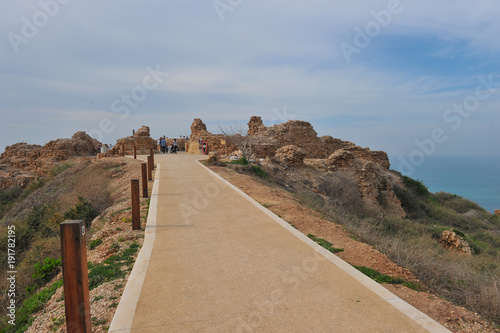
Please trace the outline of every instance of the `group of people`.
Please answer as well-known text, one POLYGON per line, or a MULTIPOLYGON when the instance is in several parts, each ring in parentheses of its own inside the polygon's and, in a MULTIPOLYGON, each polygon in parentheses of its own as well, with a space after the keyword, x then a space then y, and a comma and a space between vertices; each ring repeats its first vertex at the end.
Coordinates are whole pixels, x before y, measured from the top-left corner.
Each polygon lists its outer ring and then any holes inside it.
POLYGON ((177 153, 178 149, 178 145, 176 140, 174 137, 173 142, 171 145, 167 145, 166 138, 167 137, 161 137, 159 140, 160 149, 162 153, 177 153))

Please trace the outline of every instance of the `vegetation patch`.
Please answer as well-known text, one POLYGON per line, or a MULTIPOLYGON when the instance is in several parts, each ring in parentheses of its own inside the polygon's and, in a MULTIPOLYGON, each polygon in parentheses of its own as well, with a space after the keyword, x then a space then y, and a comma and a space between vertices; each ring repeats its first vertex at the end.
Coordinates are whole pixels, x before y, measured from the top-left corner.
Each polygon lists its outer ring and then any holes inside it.
POLYGON ((139 244, 134 242, 128 248, 117 254, 110 257, 101 263, 88 263, 89 275, 88 274, 89 282, 89 291, 97 287, 103 283, 125 277, 125 271, 123 267, 127 267, 134 263, 134 255, 138 252, 139 244))
POLYGON ((267 172, 259 166, 255 165, 253 165, 252 168, 252 170, 258 177, 266 180, 269 179, 269 176, 267 172))
POLYGON ((228 164, 245 165, 248 165, 249 163, 246 157, 244 156, 240 158, 237 160, 233 160, 235 161, 228 162, 228 164))
POLYGON ((320 238, 316 238, 313 234, 308 234, 307 236, 321 246, 329 251, 333 253, 337 253, 345 251, 341 248, 335 248, 332 243, 329 242, 324 239, 320 238))
POLYGON ((89 244, 89 250, 93 250, 94 249, 103 243, 103 241, 100 237, 99 239, 92 240, 89 244))
POLYGON ((35 294, 28 298, 23 302, 21 307, 17 309, 16 316, 16 326, 7 325, 2 329, 0 331, 2 333, 18 333, 26 331, 31 325, 35 318, 32 315, 44 308, 45 304, 49 301, 58 288, 63 285, 63 281, 61 280, 55 282, 47 288, 35 294))
POLYGON ((92 222, 94 218, 98 216, 97 212, 90 203, 88 203, 83 197, 78 197, 77 202, 74 207, 67 211, 63 215, 65 219, 74 220, 83 220, 85 224, 86 228, 90 228, 92 222))
POLYGON ((375 270, 364 266, 352 266, 354 267, 364 274, 372 279, 378 283, 395 284, 402 284, 406 281, 400 278, 396 278, 386 275, 382 274, 375 270))

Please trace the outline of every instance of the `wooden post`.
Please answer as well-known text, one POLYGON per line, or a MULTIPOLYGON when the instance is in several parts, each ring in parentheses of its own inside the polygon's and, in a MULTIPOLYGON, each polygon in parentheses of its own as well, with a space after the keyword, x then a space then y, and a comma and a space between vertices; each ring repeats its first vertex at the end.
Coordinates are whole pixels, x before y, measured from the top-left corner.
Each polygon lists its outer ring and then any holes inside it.
POLYGON ((152 160, 151 156, 148 156, 147 158, 148 168, 147 166, 148 176, 148 180, 152 180, 152 160))
POLYGON ((85 241, 85 226, 82 220, 68 220, 60 223, 62 261, 66 323, 68 333, 91 333, 91 324, 89 296, 87 260, 85 241))
POLYGON ((137 159, 137 151, 135 143, 134 144, 133 149, 134 159, 137 159))
POLYGON ((121 156, 124 157, 125 155, 125 146, 123 143, 121 146, 121 156))
POLYGON ((142 163, 141 165, 142 171, 142 184, 143 194, 143 198, 147 198, 148 196, 148 190, 147 165, 146 163, 142 163))
POLYGON ((150 148, 151 164, 151 169, 153 172, 154 168, 154 153, 152 148, 150 148))
POLYGON ((140 206, 139 185, 139 179, 132 179, 131 182, 131 187, 132 209, 132 226, 133 230, 139 230, 141 229, 140 222, 140 206))

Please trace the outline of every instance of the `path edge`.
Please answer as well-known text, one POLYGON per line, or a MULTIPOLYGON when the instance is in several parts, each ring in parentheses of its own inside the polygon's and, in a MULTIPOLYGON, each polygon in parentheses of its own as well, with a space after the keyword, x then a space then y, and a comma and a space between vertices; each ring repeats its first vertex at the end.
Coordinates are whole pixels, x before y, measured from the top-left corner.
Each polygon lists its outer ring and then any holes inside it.
POLYGON ((272 219, 323 256, 353 278, 365 286, 377 295, 389 303, 398 310, 427 330, 432 333, 450 333, 452 332, 424 313, 391 292, 343 260, 336 256, 313 241, 301 232, 293 227, 287 222, 263 206, 244 192, 219 175, 203 164, 204 158, 197 161, 201 167, 209 171, 211 175, 220 180, 242 196, 272 219))
POLYGON ((143 245, 136 259, 135 263, 127 281, 125 288, 116 311, 114 315, 110 326, 108 332, 115 332, 126 333, 130 332, 133 324, 135 313, 146 275, 152 252, 155 239, 155 233, 157 221, 157 214, 159 186, 160 164, 156 164, 157 166, 155 173, 154 181, 148 214, 143 245))

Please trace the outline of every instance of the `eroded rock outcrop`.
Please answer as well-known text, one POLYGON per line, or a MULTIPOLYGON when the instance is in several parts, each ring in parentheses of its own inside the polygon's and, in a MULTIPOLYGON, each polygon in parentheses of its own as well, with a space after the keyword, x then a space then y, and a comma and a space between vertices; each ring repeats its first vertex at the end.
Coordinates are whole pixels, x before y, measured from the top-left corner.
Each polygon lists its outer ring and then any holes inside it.
POLYGON ((278 149, 274 157, 280 162, 288 166, 296 167, 300 167, 304 166, 304 159, 305 155, 302 149, 296 146, 292 145, 288 145, 278 149))
POLYGON ((138 154, 145 154, 149 153, 150 149, 156 150, 157 146, 157 141, 150 136, 150 128, 147 126, 141 126, 133 135, 117 140, 116 144, 113 148, 108 154, 112 156, 121 154, 123 148, 125 155, 132 155, 135 147, 138 154))
POLYGON ((441 235, 440 242, 444 247, 451 251, 456 251, 467 255, 471 255, 472 253, 469 243, 461 237, 451 230, 444 230, 441 235))
POLYGON ((341 148, 337 150, 332 154, 327 159, 326 163, 329 169, 333 171, 338 170, 345 170, 346 168, 350 168, 354 165, 355 156, 350 152, 341 148))
POLYGON ((318 137, 316 132, 310 123, 298 120, 291 120, 284 123, 268 127, 264 126, 260 117, 253 116, 248 124, 248 135, 252 137, 253 146, 252 150, 256 157, 262 158, 274 156, 279 148, 288 145, 293 145, 302 148, 306 158, 329 158, 332 154, 341 149, 352 154, 355 158, 374 162, 389 170, 390 166, 388 157, 386 153, 382 151, 373 151, 368 148, 360 147, 351 142, 327 136, 318 137))
MULTIPOLYGON (((398 178, 389 171, 390 165, 387 154, 382 151, 375 151, 358 146, 351 142, 327 136, 318 137, 317 133, 309 122, 293 120, 267 128, 260 117, 253 115, 248 123, 248 140, 252 147, 251 151, 256 160, 262 158, 269 162, 269 167, 276 169, 283 181, 291 186, 298 186, 315 187, 317 192, 329 196, 334 196, 336 201, 349 200, 360 201, 359 208, 402 217, 406 216, 399 200, 394 193, 394 185, 403 186, 398 178), (308 175, 300 176, 306 164, 311 168, 307 170, 308 175), (342 199, 340 193, 348 193, 342 199), (285 178, 294 179, 290 181, 285 178)), ((191 134, 188 151, 196 154, 200 153, 199 144, 200 139, 208 143, 209 151, 224 155, 230 155, 238 152, 238 148, 230 142, 229 138, 208 132, 205 124, 199 119, 195 119, 191 127, 191 134)))
POLYGON ((82 156, 95 155, 101 143, 84 132, 77 132, 69 139, 62 139, 52 140, 43 146, 24 143, 19 143, 6 147, 4 152, 0 157, 0 163, 13 168, 32 172, 33 174, 40 175, 46 174, 57 162, 63 161, 73 157, 82 156))

